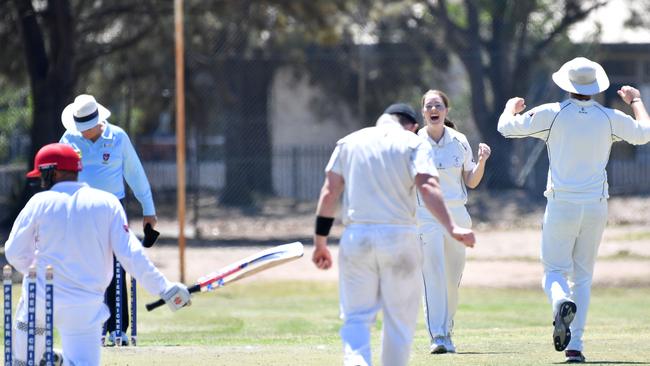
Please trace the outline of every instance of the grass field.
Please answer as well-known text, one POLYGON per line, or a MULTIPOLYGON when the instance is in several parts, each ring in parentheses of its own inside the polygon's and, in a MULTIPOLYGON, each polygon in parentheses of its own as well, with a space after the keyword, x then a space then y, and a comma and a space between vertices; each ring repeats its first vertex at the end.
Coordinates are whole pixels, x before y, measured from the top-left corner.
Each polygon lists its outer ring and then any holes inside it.
MULTIPOLYGON (((154 299, 141 291, 139 298, 139 347, 104 348, 102 358, 105 365, 338 365, 342 359, 339 335, 338 300, 336 284, 329 282, 255 282, 250 280, 214 292, 195 296, 191 307, 172 314, 166 307, 149 313, 144 310, 144 302, 154 299)), ((410 365, 546 365, 560 363, 564 360, 562 354, 554 351, 551 340, 550 311, 541 289, 505 289, 463 288, 454 339, 458 349, 458 354, 428 355, 428 338, 421 315, 410 365)), ((594 289, 585 344, 588 362, 598 364, 650 364, 650 288, 626 288, 622 289, 594 289)), ((378 365, 381 317, 373 331, 373 356, 378 365)))

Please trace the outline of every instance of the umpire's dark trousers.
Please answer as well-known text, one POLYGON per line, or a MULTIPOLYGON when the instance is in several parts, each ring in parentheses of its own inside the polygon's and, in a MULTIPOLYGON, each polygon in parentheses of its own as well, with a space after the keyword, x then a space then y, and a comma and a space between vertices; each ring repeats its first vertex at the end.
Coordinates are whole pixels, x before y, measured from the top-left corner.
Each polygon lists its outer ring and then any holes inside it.
MULTIPOLYGON (((107 330, 109 333, 116 330, 115 313, 116 315, 116 286, 115 265, 116 259, 113 255, 113 276, 110 284, 105 293, 105 300, 110 312, 110 316, 107 322, 107 330)), ((121 267, 121 279, 122 277, 121 286, 121 331, 125 333, 128 328, 129 322, 128 295, 126 273, 123 267, 121 267)), ((124 209, 125 207, 125 202, 123 198, 120 201, 124 209)))

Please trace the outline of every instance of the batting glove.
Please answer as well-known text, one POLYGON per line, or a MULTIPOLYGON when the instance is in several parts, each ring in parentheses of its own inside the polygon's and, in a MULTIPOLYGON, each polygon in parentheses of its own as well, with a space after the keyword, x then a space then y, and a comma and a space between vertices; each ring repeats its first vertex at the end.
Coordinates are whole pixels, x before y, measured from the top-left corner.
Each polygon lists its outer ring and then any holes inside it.
POLYGON ((161 298, 164 300, 171 310, 173 313, 182 307, 191 305, 191 298, 187 286, 181 283, 172 283, 171 287, 161 294, 161 298))

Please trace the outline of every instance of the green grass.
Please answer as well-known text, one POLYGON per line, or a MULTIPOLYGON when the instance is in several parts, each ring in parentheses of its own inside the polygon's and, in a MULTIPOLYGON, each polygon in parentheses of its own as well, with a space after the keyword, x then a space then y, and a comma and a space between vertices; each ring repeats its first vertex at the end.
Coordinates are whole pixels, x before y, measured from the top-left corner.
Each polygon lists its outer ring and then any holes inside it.
POLYGON ((625 241, 647 241, 650 237, 650 231, 631 231, 617 236, 612 240, 625 241))
MULTIPOLYGON (((341 324, 338 314, 338 296, 336 284, 328 282, 263 282, 248 281, 194 297, 192 306, 173 314, 165 307, 149 313, 144 310, 144 303, 154 299, 141 291, 139 299, 139 347, 105 348, 102 356, 104 365, 335 365, 343 363, 338 330, 341 324)), ((541 289, 504 289, 462 288, 461 305, 456 319, 455 340, 459 354, 428 355, 428 338, 421 315, 413 347, 411 365, 552 365, 563 361, 563 355, 552 350, 550 309, 541 289)), ((623 289, 594 289, 585 340, 585 353, 589 361, 598 364, 650 364, 650 288, 627 288, 623 289)), ((373 330, 373 357, 379 365, 381 316, 373 330)))

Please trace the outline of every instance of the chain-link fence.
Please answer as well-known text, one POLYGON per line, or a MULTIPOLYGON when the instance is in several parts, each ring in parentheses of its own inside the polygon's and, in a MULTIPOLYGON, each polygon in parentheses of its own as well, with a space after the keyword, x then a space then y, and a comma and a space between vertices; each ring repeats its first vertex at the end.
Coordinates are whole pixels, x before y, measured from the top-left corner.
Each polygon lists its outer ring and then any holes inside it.
MULTIPOLYGON (((382 28, 373 31, 391 36, 378 36, 366 42, 350 36, 331 42, 308 40, 298 31, 280 34, 248 20, 245 12, 226 17, 194 9, 198 2, 192 4, 186 16, 186 59, 187 191, 193 198, 210 196, 214 205, 239 208, 256 207, 268 199, 283 198, 299 202, 315 202, 324 177, 323 169, 337 140, 356 129, 373 124, 386 106, 397 101, 409 102, 418 110, 422 94, 429 89, 441 89, 451 96, 453 108, 449 115, 468 136, 475 153, 479 142, 491 141, 493 152, 512 151, 508 155, 489 160, 483 186, 493 189, 511 188, 525 189, 539 196, 545 183, 548 166, 543 144, 532 140, 512 142, 485 136, 486 127, 475 120, 471 74, 461 60, 467 54, 454 55, 434 41, 445 36, 408 23, 378 22, 382 28)), ((128 51, 100 59, 93 67, 97 70, 81 75, 76 92, 91 92, 114 113, 109 121, 127 130, 143 162, 158 205, 175 206, 176 175, 174 121, 174 74, 171 32, 167 33, 128 51)), ((628 150, 614 149, 609 167, 610 190, 614 194, 648 193, 649 164, 647 147, 628 150)), ((642 55, 630 61, 639 72, 629 74, 629 67, 611 68, 615 84, 650 80, 650 56, 645 49, 626 51, 626 57, 642 55)), ((531 70, 530 85, 524 88, 532 101, 546 102, 561 97, 550 80, 549 68, 531 70)), ((25 166, 0 169, 0 184, 4 201, 11 200, 25 170, 25 166)), ((13 136, 3 135, 11 155, 4 160, 25 162, 28 157, 25 132, 13 136)), ((364 27, 366 14, 354 14, 358 34, 372 33, 364 27)), ((605 65, 617 65, 616 53, 603 56, 609 60, 605 65)), ((158 21, 170 25, 170 14, 164 14, 158 21)), ((563 63, 559 60, 547 66, 554 69, 563 63)), ((502 106, 488 105, 490 110, 498 111, 502 106)), ((614 102, 610 95, 603 102, 614 102)))

